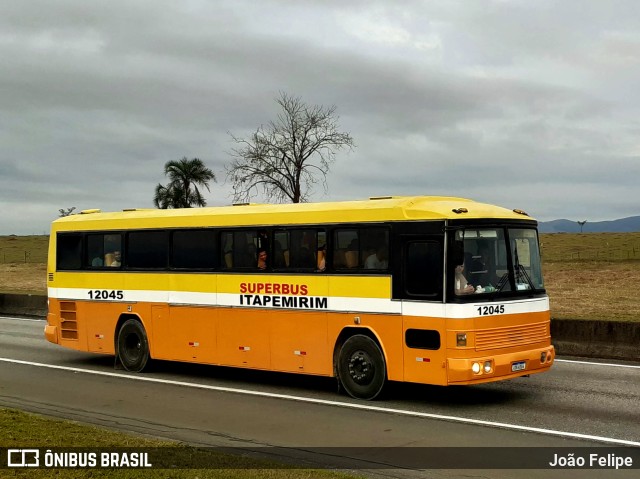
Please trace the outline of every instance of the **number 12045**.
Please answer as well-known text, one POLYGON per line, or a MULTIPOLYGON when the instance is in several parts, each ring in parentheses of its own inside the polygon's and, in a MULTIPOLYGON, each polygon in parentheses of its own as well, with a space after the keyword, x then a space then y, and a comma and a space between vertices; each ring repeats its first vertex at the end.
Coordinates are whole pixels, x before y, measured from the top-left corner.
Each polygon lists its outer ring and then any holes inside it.
POLYGON ((99 300, 120 300, 124 299, 124 294, 122 290, 89 290, 88 294, 90 299, 99 300))
POLYGON ((505 313, 505 306, 503 305, 485 305, 483 306, 479 306, 477 309, 479 315, 488 315, 501 314, 505 313))

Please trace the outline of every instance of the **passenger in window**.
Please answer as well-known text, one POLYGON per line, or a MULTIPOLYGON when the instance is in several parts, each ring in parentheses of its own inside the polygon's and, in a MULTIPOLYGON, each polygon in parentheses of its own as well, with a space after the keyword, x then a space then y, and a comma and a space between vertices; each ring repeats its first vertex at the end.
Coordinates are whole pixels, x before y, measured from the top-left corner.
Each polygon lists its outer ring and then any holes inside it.
POLYGON ((374 253, 368 256, 365 261, 365 269, 387 269, 388 265, 388 257, 386 248, 381 247, 374 253))
POLYGON ((265 250, 261 250, 258 254, 258 261, 257 265, 258 269, 263 270, 267 269, 267 253, 265 250))
POLYGON ((119 251, 116 251, 108 253, 105 254, 105 258, 104 265, 108 267, 119 267, 121 263, 120 264, 121 258, 120 253, 119 251))
POLYGON ((323 271, 325 270, 326 266, 326 244, 321 246, 317 249, 317 261, 318 271, 322 272, 323 271))
POLYGON ((460 295, 471 294, 475 292, 475 289, 473 285, 468 283, 463 273, 464 271, 464 264, 460 264, 455 267, 455 282, 454 291, 456 295, 460 295))
POLYGON ((92 259, 91 266, 94 267, 102 267, 104 264, 104 262, 102 258, 98 256, 92 259))
POLYGON ((358 266, 359 244, 358 239, 353 239, 350 243, 345 254, 345 260, 347 268, 355 268, 358 266))

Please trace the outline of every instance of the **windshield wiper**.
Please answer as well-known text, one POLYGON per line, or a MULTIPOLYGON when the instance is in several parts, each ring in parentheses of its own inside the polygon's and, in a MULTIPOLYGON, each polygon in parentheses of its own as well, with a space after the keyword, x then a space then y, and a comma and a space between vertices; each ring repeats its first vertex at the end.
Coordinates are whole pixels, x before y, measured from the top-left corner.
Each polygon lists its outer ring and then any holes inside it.
POLYGON ((515 245, 514 250, 514 263, 516 278, 516 288, 518 283, 522 283, 522 278, 524 278, 532 291, 536 289, 532 281, 525 268, 520 264, 518 256, 517 245, 515 245))
POLYGON ((508 284, 509 277, 509 273, 507 272, 502 275, 497 284, 495 292, 497 293, 501 292, 505 285, 508 284))
POLYGON ((531 289, 531 290, 535 290, 536 289, 530 277, 523 266, 519 264, 518 263, 517 268, 518 268, 516 272, 516 279, 517 281, 523 277, 525 277, 524 278, 531 289))

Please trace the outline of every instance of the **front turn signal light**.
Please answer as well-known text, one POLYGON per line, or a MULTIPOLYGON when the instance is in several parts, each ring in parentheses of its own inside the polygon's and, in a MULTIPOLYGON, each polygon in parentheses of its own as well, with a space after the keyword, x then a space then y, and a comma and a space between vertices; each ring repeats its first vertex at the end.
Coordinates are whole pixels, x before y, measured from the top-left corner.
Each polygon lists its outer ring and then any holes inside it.
POLYGON ((483 366, 484 372, 484 373, 488 374, 492 372, 493 370, 493 362, 490 360, 486 361, 485 361, 483 366))

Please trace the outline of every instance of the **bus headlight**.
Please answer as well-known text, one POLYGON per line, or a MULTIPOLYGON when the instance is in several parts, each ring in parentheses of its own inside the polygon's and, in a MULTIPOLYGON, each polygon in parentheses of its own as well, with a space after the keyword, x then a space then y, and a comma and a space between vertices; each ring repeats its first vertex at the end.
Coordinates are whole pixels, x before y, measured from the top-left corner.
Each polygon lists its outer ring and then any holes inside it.
POLYGON ((542 351, 540 357, 540 362, 543 363, 546 361, 547 353, 546 351, 542 351))
POLYGON ((473 363, 472 364, 472 372, 475 374, 479 374, 481 370, 481 366, 480 363, 475 362, 473 363))
POLYGON ((485 363, 483 368, 485 373, 491 373, 493 369, 493 365, 491 360, 483 362, 485 363))

